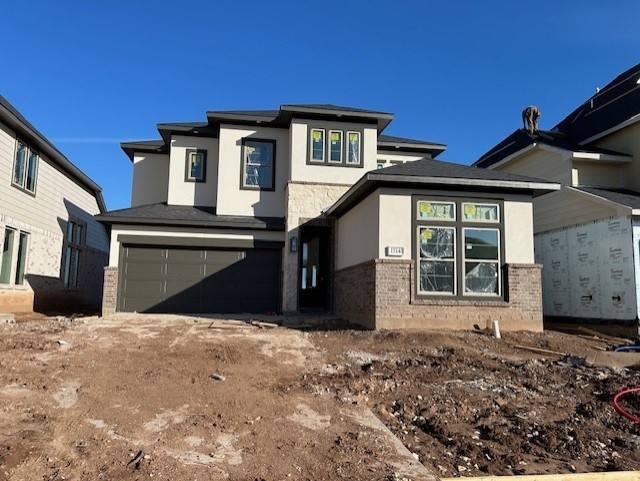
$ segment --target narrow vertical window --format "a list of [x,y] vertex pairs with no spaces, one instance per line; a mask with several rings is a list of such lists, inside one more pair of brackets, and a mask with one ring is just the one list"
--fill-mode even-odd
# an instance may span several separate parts
[[336,131],[332,130],[330,133],[330,153],[329,162],[338,163],[342,163],[343,141],[343,131]]
[[15,279],[15,285],[22,285],[24,281],[28,243],[28,233],[21,232],[19,236],[19,240],[17,261]]
[[30,149],[29,151],[28,162],[26,172],[26,182],[25,186],[26,190],[32,193],[35,193],[36,182],[38,163],[38,154]]
[[358,165],[360,164],[360,154],[361,136],[360,132],[348,132],[347,164]]
[[63,282],[66,288],[73,289],[78,287],[80,260],[84,239],[84,225],[77,220],[69,220],[67,226],[67,231],[65,237],[64,262],[63,275]]
[[14,164],[13,183],[21,187],[24,187],[25,170],[27,159],[27,154],[28,150],[25,144],[18,140],[16,146],[16,154]]
[[324,162],[325,158],[325,129],[311,129],[311,162]]
[[5,229],[4,234],[1,263],[0,266],[0,284],[9,284],[11,275],[12,259],[15,231],[11,229]]
[[188,149],[186,152],[186,181],[203,182],[205,181],[206,167],[206,150],[200,150]]

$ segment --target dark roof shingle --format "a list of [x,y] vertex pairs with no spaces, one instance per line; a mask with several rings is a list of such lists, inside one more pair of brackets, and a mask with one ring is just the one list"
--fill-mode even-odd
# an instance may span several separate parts
[[586,192],[616,203],[635,209],[640,209],[640,193],[627,189],[599,188],[579,186],[577,187],[573,187],[574,189]]

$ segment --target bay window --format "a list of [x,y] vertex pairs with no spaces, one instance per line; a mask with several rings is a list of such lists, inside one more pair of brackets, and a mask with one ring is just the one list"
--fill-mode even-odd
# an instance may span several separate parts
[[416,290],[419,297],[447,297],[458,298],[481,297],[498,297],[502,295],[501,273],[503,224],[500,214],[501,202],[476,202],[464,200],[448,200],[416,198],[414,202],[415,221],[416,265]]

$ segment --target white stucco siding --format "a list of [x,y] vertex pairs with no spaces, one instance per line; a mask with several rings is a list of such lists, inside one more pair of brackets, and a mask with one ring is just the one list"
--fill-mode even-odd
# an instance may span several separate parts
[[[173,135],[171,141],[168,180],[168,204],[176,205],[216,206],[218,179],[218,139],[205,137],[181,136]],[[205,169],[205,182],[186,181],[186,153],[188,149],[199,149],[208,151]]]
[[[291,155],[291,170],[289,180],[324,183],[345,184],[351,185],[358,181],[366,172],[376,169],[377,137],[377,129],[375,125],[352,123],[320,121],[316,121],[301,119],[293,119],[290,127]],[[333,129],[343,131],[345,142],[347,134],[350,130],[363,132],[361,150],[362,167],[352,167],[324,165],[307,165],[310,137],[309,139],[309,128],[320,128],[325,130],[325,136],[329,136],[329,131]],[[325,151],[325,156],[329,154]]]
[[534,245],[533,222],[533,206],[531,202],[526,202],[504,201],[504,239],[505,263],[512,264],[525,264],[534,263]]
[[[227,125],[220,125],[218,180],[219,184],[217,199],[217,214],[222,215],[264,216],[283,217],[285,212],[285,190],[288,173],[289,145],[289,133],[287,129],[265,128],[252,128]],[[275,140],[275,183],[273,191],[241,189],[242,149],[242,140],[246,138],[260,140]]]
[[201,239],[222,239],[275,241],[284,242],[285,235],[283,232],[263,231],[242,231],[226,229],[218,229],[214,230],[207,228],[172,228],[157,226],[140,226],[112,225],[109,262],[109,266],[117,267],[119,262],[120,242],[118,239],[118,235],[139,236],[164,237],[170,238],[175,237]]
[[411,216],[412,208],[412,199],[411,195],[403,194],[396,194],[390,189],[382,189],[380,197],[380,225],[378,255],[379,258],[386,258],[386,247],[403,247],[404,251],[403,256],[395,256],[392,258],[401,259],[411,259],[412,255],[412,220]]
[[70,178],[41,154],[38,163],[36,190],[35,197],[11,185],[16,143],[15,134],[4,126],[0,124],[0,215],[6,216],[34,229],[52,235],[62,237],[70,215],[87,223],[86,242],[88,246],[107,252],[109,247],[106,229],[92,217],[99,212],[98,202],[94,195]]
[[379,208],[380,190],[372,193],[365,199],[344,215],[338,221],[336,255],[336,269],[342,269],[368,260],[377,259],[379,250]]
[[168,198],[169,174],[169,155],[163,154],[135,153],[133,164],[133,175],[132,188],[131,207],[163,202],[167,202]]

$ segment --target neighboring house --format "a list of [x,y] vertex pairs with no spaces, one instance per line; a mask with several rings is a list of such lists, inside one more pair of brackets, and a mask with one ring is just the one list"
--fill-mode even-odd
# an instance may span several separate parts
[[543,294],[545,315],[576,318],[609,319],[632,321],[638,318],[640,307],[640,129],[640,65],[636,65],[613,80],[578,107],[552,129],[531,134],[518,129],[480,158],[474,165],[496,171],[528,175],[562,183],[562,190],[534,200],[534,221],[536,260],[543,264]]
[[207,122],[157,125],[163,140],[122,143],[122,147],[133,163],[132,208],[105,213],[96,217],[111,228],[110,266],[106,269],[103,311],[256,313],[331,312],[369,327],[468,327],[494,319],[504,321],[504,328],[541,329],[540,272],[533,259],[532,196],[559,188],[558,184],[432,160],[446,148],[441,144],[382,135],[393,116],[387,113],[328,105],[282,105],[279,110],[207,112]]
[[21,115],[6,99],[0,96],[0,243],[2,250],[0,261],[0,312],[45,311],[99,308],[102,295],[102,271],[108,260],[108,234],[104,226],[97,222],[93,216],[105,210],[100,188],[77,168]]

